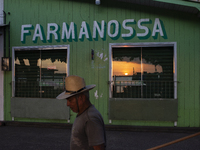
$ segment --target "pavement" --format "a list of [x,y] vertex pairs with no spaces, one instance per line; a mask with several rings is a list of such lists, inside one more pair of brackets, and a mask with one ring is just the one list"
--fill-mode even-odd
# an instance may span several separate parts
[[[69,150],[71,130],[71,125],[63,126],[65,125],[54,125],[46,124],[45,126],[41,124],[34,125],[26,124],[27,125],[18,124],[12,125],[8,123],[6,124],[1,124],[0,129],[0,150]],[[106,128],[107,144],[107,150],[145,150],[179,139],[192,135],[200,132],[199,128],[195,128],[195,130],[183,130],[185,129],[177,130],[166,130],[166,128],[150,128],[128,127],[122,127],[124,128],[107,126]],[[200,134],[187,138],[179,142],[159,148],[159,150],[200,150]]]

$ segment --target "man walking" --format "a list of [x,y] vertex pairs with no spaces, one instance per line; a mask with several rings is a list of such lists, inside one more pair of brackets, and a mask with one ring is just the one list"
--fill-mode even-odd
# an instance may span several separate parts
[[60,99],[67,99],[67,104],[73,112],[77,113],[77,115],[72,127],[71,139],[70,144],[70,149],[73,150],[105,150],[106,144],[106,137],[104,123],[103,119],[101,115],[94,105],[91,104],[89,97],[89,90],[93,89],[96,85],[90,85],[86,86],[84,79],[78,76],[73,75],[66,78],[65,79],[65,89],[67,89],[55,98]]

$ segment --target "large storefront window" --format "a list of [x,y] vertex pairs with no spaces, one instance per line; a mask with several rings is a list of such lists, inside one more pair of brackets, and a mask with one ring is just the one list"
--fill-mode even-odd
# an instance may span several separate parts
[[55,98],[58,94],[62,92],[64,88],[64,79],[67,75],[67,49],[53,48],[38,48],[32,49],[34,48],[30,49],[15,49],[15,60],[14,64],[15,66],[14,85],[15,89],[14,96],[17,97],[27,97],[36,98],[34,97],[43,98]]
[[125,46],[119,47],[121,46],[113,47],[112,50],[112,98],[144,98],[146,99],[151,98],[174,99],[175,84],[174,73],[174,46],[146,46],[148,45],[143,46]]

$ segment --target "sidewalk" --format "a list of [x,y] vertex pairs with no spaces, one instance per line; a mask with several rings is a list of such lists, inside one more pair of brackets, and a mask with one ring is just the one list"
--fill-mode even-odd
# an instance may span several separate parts
[[[0,126],[0,149],[3,150],[69,150],[70,136],[71,130],[70,125],[66,127],[62,126],[60,127],[53,125],[55,126],[34,126],[26,125],[22,126],[12,125],[6,124],[6,126]],[[106,128],[107,140],[107,150],[145,150],[162,144],[167,143],[186,136],[196,133],[196,131],[192,130],[185,132],[171,132],[167,131],[161,132],[155,132],[155,130],[150,131],[133,131],[123,130],[116,130],[112,129]],[[159,150],[196,150],[200,149],[200,135],[193,137],[188,139],[162,148]]]

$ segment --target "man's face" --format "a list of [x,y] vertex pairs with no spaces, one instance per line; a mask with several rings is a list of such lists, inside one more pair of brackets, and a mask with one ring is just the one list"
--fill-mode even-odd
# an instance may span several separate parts
[[77,103],[76,100],[76,96],[71,96],[73,97],[67,98],[67,106],[69,106],[72,111],[76,113],[78,113]]

